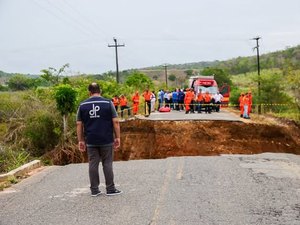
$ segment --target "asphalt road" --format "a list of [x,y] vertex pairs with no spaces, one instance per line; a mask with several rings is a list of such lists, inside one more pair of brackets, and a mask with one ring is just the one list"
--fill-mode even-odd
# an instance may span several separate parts
[[200,113],[194,112],[196,113],[191,113],[187,114],[186,115],[184,111],[179,111],[173,110],[170,112],[152,112],[149,117],[140,116],[136,116],[141,119],[154,120],[165,120],[163,121],[170,120],[204,120],[233,121],[244,121],[240,117],[230,112],[225,109],[221,109],[221,111],[219,112],[213,112],[210,114],[204,112]]
[[[37,225],[42,224],[69,225],[105,224],[120,225],[152,225],[156,224],[167,225],[250,225],[254,224],[283,225],[300,225],[300,156],[288,154],[273,154],[267,153],[259,155],[228,155],[209,157],[182,157],[153,160],[143,160],[120,162],[115,162],[114,166],[116,183],[118,188],[124,191],[123,195],[109,197],[104,195],[90,197],[87,164],[77,164],[49,167],[14,186],[0,193],[0,225]],[[104,191],[105,187],[102,185],[100,190]]]

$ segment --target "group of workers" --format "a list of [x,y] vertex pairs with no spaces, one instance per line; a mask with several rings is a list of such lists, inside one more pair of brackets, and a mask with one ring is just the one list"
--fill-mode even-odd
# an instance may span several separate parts
[[185,110],[185,114],[192,113],[196,113],[194,112],[202,113],[202,109],[204,109],[206,113],[210,113],[214,110],[219,113],[221,104],[224,97],[218,92],[214,95],[206,91],[204,94],[200,88],[199,93],[196,93],[193,88],[188,88],[184,91],[180,89],[176,89],[172,92],[160,90],[158,93],[158,99],[159,103],[158,110],[162,107],[170,107],[175,110],[180,110],[178,111]]
[[249,92],[245,93],[241,93],[239,99],[238,98],[240,110],[240,117],[247,119],[250,119],[250,113],[252,109],[252,94],[250,90]]
[[[222,93],[221,95],[218,91],[215,95],[211,94],[207,91],[203,94],[199,89],[199,93],[196,93],[193,88],[189,88],[184,91],[181,89],[176,89],[173,91],[168,91],[160,90],[157,94],[157,98],[154,92],[147,89],[143,92],[142,96],[145,102],[145,115],[149,116],[151,112],[155,111],[155,107],[156,99],[158,99],[158,105],[157,110],[160,111],[164,108],[167,108],[180,111],[185,111],[186,114],[195,112],[202,113],[202,110],[209,114],[213,111],[220,112],[220,108],[223,98]],[[241,93],[239,98],[240,116],[246,119],[250,119],[250,113],[252,109],[252,95],[250,90],[248,93]],[[124,94],[120,95],[121,96],[116,95],[111,99],[115,107],[117,112],[120,106],[121,117],[122,119],[124,115],[124,111],[127,111],[129,117],[131,114],[131,109],[128,105],[128,101]],[[132,104],[133,115],[137,115],[139,110],[140,100],[140,96],[138,91],[136,91],[131,98]]]
[[[151,112],[155,112],[155,105],[158,98],[158,105],[157,110],[162,112],[165,108],[169,112],[171,109],[179,111],[185,111],[186,114],[195,112],[202,113],[202,109],[206,113],[210,113],[214,110],[219,113],[223,97],[219,92],[213,95],[208,92],[202,93],[200,88],[199,93],[195,93],[194,89],[190,88],[183,90],[178,88],[173,91],[165,91],[161,89],[155,96],[154,91],[150,92],[147,88],[143,93],[142,96],[145,102],[145,115],[149,116]],[[124,94],[111,98],[117,112],[120,106],[121,117],[122,119],[124,115],[124,111],[127,111],[129,117],[131,114],[131,109],[133,110],[133,115],[137,115],[138,113],[140,101],[140,96],[137,90],[131,98],[132,104],[133,102],[132,109],[128,105],[128,101]]]
[[[127,111],[127,115],[130,116],[131,114],[131,109],[128,105],[128,101],[125,95],[123,94],[119,95],[121,96],[115,95],[112,99],[112,101],[114,105],[117,112],[119,111],[119,107],[120,105],[121,117],[122,119],[124,115],[124,111]],[[151,104],[155,98],[155,96],[152,92],[147,89],[143,92],[142,97],[144,98],[145,104],[145,115],[149,116],[153,108],[153,106],[151,106]],[[137,115],[139,110],[140,98],[139,92],[137,90],[131,98],[133,105],[132,109],[133,111],[133,115]]]

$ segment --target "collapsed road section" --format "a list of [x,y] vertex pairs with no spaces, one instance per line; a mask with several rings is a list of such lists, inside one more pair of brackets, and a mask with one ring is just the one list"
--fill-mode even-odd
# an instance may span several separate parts
[[294,124],[287,126],[268,124],[245,123],[228,121],[156,121],[135,119],[121,123],[122,143],[120,150],[115,155],[115,160],[149,159],[162,158],[174,156],[203,156],[225,154],[255,154],[265,152],[282,152],[287,153],[300,154],[300,127]]

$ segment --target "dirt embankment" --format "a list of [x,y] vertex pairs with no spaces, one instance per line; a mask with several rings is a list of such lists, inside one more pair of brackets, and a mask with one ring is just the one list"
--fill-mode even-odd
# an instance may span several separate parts
[[159,121],[133,120],[121,123],[122,141],[121,149],[115,156],[116,160],[144,159],[155,158],[163,158],[173,156],[218,155],[221,154],[253,154],[265,152],[280,152],[300,154],[300,128],[294,124],[288,126],[269,124],[243,123],[239,122],[211,121]]

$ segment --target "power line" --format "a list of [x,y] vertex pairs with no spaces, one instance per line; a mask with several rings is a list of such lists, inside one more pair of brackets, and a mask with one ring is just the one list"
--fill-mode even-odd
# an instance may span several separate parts
[[66,20],[66,18],[54,13],[46,7],[41,4],[40,3],[39,1],[35,0],[31,1],[33,2],[40,8],[56,18],[57,19],[61,21],[66,22],[71,25],[75,28],[81,30],[81,32],[85,33],[85,34],[90,36],[90,35],[87,31],[83,29],[75,23],[72,23],[73,21]]
[[119,82],[119,75],[118,60],[118,50],[117,52],[118,47],[125,47],[124,43],[123,45],[117,44],[117,40],[118,39],[114,38],[113,39],[115,43],[114,45],[108,45],[108,47],[113,47],[115,48],[116,60],[116,79],[118,84]]
[[68,12],[63,10],[55,4],[53,4],[53,2],[48,1],[50,0],[45,0],[49,5],[53,7],[64,16],[67,18],[70,18],[68,19],[79,27],[86,31],[90,34],[98,36],[97,35],[99,34],[95,34],[95,32],[88,27],[75,17]]
[[102,30],[101,31],[104,35],[105,39],[107,39],[106,37],[108,36],[106,32],[98,26],[99,25],[95,23],[94,20],[93,20],[88,17],[75,7],[66,0],[61,1],[72,10],[77,13],[77,14],[81,16],[81,19],[85,20],[90,26],[91,29],[93,27],[96,31],[96,32],[100,34],[98,31],[98,30]]
[[[59,7],[55,4],[52,2],[48,0],[44,0],[49,6],[50,4],[50,8],[44,5],[40,3],[42,2],[35,0],[32,1],[39,7],[61,21],[62,21],[71,25],[75,28],[79,30],[83,33],[89,36],[94,36],[98,37],[100,33],[99,32],[94,30],[90,27],[86,26],[86,24],[84,23],[71,13],[62,9],[66,7]],[[86,23],[90,25],[90,22]],[[67,2],[68,6],[70,5]],[[105,36],[104,34],[104,38],[105,40]],[[77,14],[79,14],[78,11]],[[81,12],[80,15],[82,15]]]

